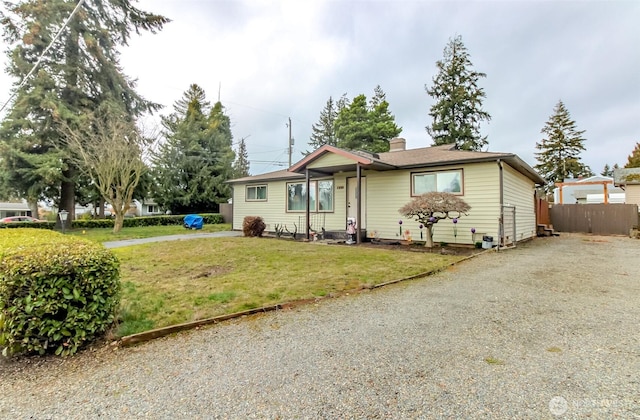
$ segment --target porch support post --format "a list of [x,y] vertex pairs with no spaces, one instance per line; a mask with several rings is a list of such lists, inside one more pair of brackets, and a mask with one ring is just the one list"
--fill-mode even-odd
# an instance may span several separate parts
[[356,168],[357,183],[356,190],[356,215],[357,219],[356,230],[356,244],[361,244],[361,226],[362,222],[361,218],[362,214],[362,201],[361,196],[362,198],[361,189],[362,184],[361,181],[361,166],[358,161]]
[[310,218],[310,197],[311,193],[310,188],[310,173],[308,168],[305,168],[306,184],[306,205],[305,222],[306,240],[310,240],[309,222]]

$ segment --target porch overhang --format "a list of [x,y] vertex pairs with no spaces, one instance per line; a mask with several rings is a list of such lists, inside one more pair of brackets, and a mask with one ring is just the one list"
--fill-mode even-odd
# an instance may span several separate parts
[[375,154],[371,153],[355,151],[348,151],[328,145],[324,145],[289,168],[289,172],[304,174],[308,173],[312,176],[329,176],[339,172],[349,172],[356,171],[358,167],[365,169],[380,170],[378,171],[397,169],[397,167],[379,160]]

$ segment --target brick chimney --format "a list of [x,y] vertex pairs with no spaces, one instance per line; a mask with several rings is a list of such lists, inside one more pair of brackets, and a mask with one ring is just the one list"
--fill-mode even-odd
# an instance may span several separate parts
[[407,150],[406,149],[406,140],[403,138],[394,138],[389,141],[390,145],[390,152],[394,152]]

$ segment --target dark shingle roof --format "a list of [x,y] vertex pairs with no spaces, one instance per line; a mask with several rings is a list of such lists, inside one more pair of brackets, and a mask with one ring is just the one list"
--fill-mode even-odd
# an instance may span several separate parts
[[303,169],[310,163],[327,153],[337,153],[349,157],[367,167],[380,170],[401,169],[482,162],[502,160],[538,184],[544,183],[544,179],[527,164],[514,154],[510,153],[468,151],[456,149],[454,145],[444,145],[379,153],[372,153],[361,151],[348,151],[329,146],[323,146],[292,166],[294,172],[283,170],[255,176],[242,178],[230,181],[230,183],[239,183],[254,182],[283,179],[299,179],[304,178]]
[[232,183],[246,183],[251,182],[270,181],[275,180],[298,179],[303,179],[306,177],[302,174],[291,172],[287,170],[277,170],[279,171],[270,172],[258,175],[245,177],[236,179],[234,179],[227,182]]

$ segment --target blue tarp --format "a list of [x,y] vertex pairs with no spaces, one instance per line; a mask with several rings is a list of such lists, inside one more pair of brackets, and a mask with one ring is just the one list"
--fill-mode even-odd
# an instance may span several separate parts
[[202,229],[203,227],[203,217],[198,215],[192,214],[184,216],[184,227],[190,229]]

